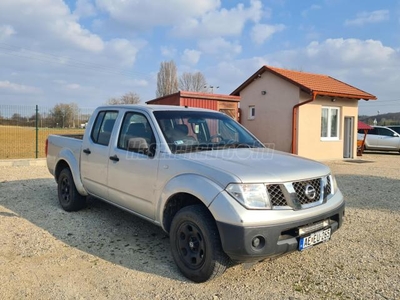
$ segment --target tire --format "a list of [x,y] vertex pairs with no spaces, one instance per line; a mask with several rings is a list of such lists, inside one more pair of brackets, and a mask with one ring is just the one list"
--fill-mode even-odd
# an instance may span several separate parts
[[198,283],[210,280],[223,274],[229,264],[230,260],[228,256],[223,252],[217,227],[213,218],[209,211],[203,205],[191,205],[183,208],[177,212],[172,222],[170,232],[170,239],[172,255],[174,260],[182,274],[191,280]]
[[72,211],[77,211],[81,209],[86,206],[86,197],[79,194],[76,188],[71,172],[69,168],[64,168],[61,172],[58,179],[58,198],[61,206],[64,210],[69,212]]

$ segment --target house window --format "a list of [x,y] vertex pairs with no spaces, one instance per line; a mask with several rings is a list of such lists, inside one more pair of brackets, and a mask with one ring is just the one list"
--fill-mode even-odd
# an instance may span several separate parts
[[324,140],[338,140],[339,138],[339,108],[333,107],[323,107],[321,113],[321,139]]
[[249,106],[248,115],[248,119],[251,120],[255,119],[255,106]]

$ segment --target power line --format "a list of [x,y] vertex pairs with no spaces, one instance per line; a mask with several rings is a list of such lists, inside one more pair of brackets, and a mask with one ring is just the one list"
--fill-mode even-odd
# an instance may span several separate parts
[[128,77],[134,77],[144,79],[151,79],[151,76],[140,72],[119,70],[100,64],[83,61],[78,60],[67,57],[58,56],[53,54],[40,52],[27,49],[21,48],[11,45],[3,43],[0,43],[0,52],[7,55],[40,61],[48,63],[53,63],[69,67],[95,71],[100,72],[107,74],[114,75],[120,75]]

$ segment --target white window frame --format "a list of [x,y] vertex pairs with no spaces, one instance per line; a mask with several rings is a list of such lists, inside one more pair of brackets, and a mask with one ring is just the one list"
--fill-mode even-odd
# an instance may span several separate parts
[[[340,126],[341,122],[340,113],[340,108],[338,107],[322,107],[321,110],[321,128],[320,137],[322,141],[338,141],[340,138]],[[328,109],[328,113],[327,120],[328,118],[327,131],[327,136],[325,137],[322,136],[322,112],[324,109]],[[337,111],[337,121],[336,128],[337,136],[332,137],[331,134],[331,128],[332,126],[331,121],[332,111]]]
[[255,105],[252,105],[248,106],[248,120],[254,120],[255,118]]

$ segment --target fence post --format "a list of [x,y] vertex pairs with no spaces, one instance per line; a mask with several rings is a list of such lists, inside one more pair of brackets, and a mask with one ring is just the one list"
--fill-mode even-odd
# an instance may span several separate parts
[[36,105],[35,123],[36,131],[36,152],[35,150],[36,156],[36,160],[38,157],[38,105]]

